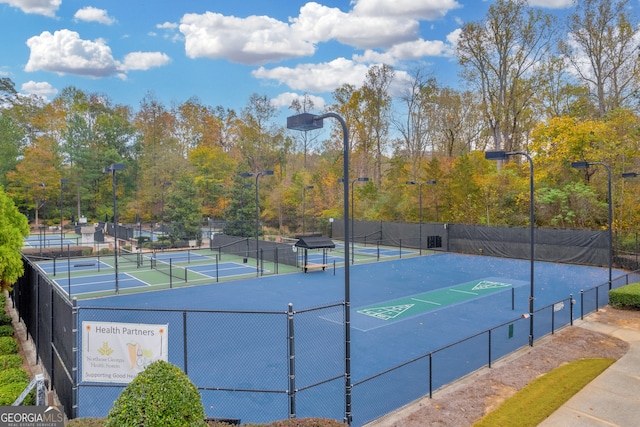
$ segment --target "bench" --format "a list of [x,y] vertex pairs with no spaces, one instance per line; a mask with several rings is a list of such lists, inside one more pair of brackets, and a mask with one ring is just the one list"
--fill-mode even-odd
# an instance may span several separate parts
[[308,270],[315,269],[320,269],[320,268],[324,271],[328,265],[326,264],[308,264],[304,266],[303,265],[303,269],[306,274]]

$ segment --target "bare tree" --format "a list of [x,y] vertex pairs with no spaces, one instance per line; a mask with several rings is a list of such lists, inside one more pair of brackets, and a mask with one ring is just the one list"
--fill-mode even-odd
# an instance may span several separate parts
[[526,0],[498,0],[490,6],[485,20],[469,23],[463,26],[457,49],[457,54],[463,70],[463,78],[476,87],[481,97],[481,104],[485,122],[489,128],[497,150],[512,150],[520,148],[524,120],[537,88],[536,66],[548,56],[557,32],[553,16],[529,7]]

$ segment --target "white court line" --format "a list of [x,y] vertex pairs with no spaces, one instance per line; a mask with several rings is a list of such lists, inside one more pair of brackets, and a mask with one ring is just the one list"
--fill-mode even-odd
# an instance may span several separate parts
[[478,293],[471,292],[467,291],[452,289],[450,289],[450,291],[455,292],[463,293],[473,295],[478,295]]
[[437,305],[438,306],[442,305],[442,304],[426,300],[422,300],[417,298],[411,298],[411,300],[412,300],[429,304]]

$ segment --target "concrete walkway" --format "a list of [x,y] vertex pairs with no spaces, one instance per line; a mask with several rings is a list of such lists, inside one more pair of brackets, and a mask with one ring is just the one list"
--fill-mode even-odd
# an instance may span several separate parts
[[580,322],[580,327],[610,335],[630,343],[628,352],[585,387],[542,423],[538,427],[635,427],[640,426],[640,330],[631,329],[590,321],[586,317],[584,322]]

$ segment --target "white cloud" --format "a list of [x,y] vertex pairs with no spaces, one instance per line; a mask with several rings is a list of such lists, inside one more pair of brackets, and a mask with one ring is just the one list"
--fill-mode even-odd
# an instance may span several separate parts
[[160,52],[133,52],[126,55],[123,62],[123,69],[127,71],[134,70],[146,70],[155,67],[163,66],[171,62],[170,57],[164,53]]
[[401,17],[413,19],[434,20],[442,18],[451,10],[462,7],[456,0],[396,0],[392,1],[386,0],[357,0],[353,9],[353,13],[361,16],[378,17]]
[[93,22],[97,22],[102,24],[109,25],[113,24],[116,20],[109,16],[106,10],[92,7],[88,6],[78,10],[75,14],[74,18],[79,21]]
[[165,22],[161,24],[156,24],[156,28],[161,29],[168,29],[173,30],[178,29],[179,25],[176,23],[169,22]]
[[345,13],[336,8],[327,7],[311,1],[303,6],[298,17],[291,19],[291,27],[297,37],[314,43],[328,41],[334,39],[345,44],[360,48],[370,48],[393,45],[393,44],[413,39],[418,36],[419,24],[414,18],[401,18],[382,16],[363,16],[353,13]]
[[[271,99],[271,103],[274,107],[279,108],[286,108],[290,107],[292,102],[296,99],[298,99],[302,102],[304,99],[305,95],[291,92],[280,93],[276,98]],[[324,110],[326,103],[323,97],[316,96],[307,94],[308,98],[313,102],[313,111],[320,111]]]
[[125,72],[132,70],[144,70],[165,65],[170,62],[170,58],[165,54],[160,52],[134,52],[125,56],[123,64],[113,57],[110,47],[102,39],[90,40],[82,40],[78,33],[65,29],[51,33],[46,31],[27,40],[27,44],[31,51],[29,59],[25,67],[26,72],[43,71],[53,72],[61,75],[68,74],[94,78],[114,76],[121,78],[126,78]]
[[110,47],[102,40],[98,39],[94,41],[82,40],[77,32],[64,29],[52,33],[45,31],[38,36],[34,36],[28,39],[26,43],[31,50],[29,59],[24,70],[28,72],[39,71],[47,71],[61,74],[71,74],[97,78],[117,74],[120,64],[113,58]]
[[225,58],[233,62],[254,65],[312,54],[315,50],[312,44],[297,37],[293,37],[292,33],[288,25],[269,17],[263,16],[252,16],[245,18],[240,18],[209,12],[203,14],[185,14],[181,19],[180,30],[185,37],[185,48],[187,56],[191,58],[206,57],[214,59]]
[[59,92],[50,83],[46,82],[41,82],[29,81],[22,84],[21,87],[21,91],[28,94],[34,94],[46,98],[54,96]]
[[529,6],[536,7],[536,6],[541,7],[552,9],[565,9],[573,6],[574,0],[528,0]]
[[5,3],[20,9],[25,13],[30,14],[36,14],[53,17],[61,4],[62,0],[0,0],[0,3]]
[[286,67],[276,67],[272,69],[267,69],[262,67],[252,72],[253,76],[260,79],[270,79],[275,80],[295,90],[314,93],[329,92],[334,90],[344,84],[352,84],[359,87],[365,79],[369,66],[343,58],[338,58],[330,62],[317,64],[300,64],[294,68]]

